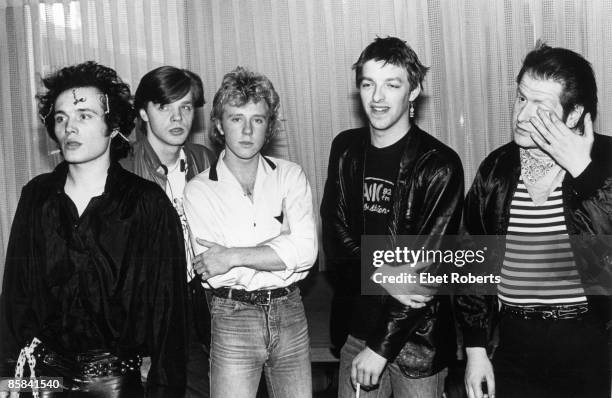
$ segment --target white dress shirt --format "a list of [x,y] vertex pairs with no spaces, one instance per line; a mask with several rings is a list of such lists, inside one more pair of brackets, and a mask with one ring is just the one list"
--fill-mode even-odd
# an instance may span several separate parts
[[299,165],[285,160],[259,155],[258,167],[251,201],[236,178],[223,162],[225,152],[221,152],[216,168],[216,180],[214,171],[209,168],[189,181],[184,191],[184,207],[191,232],[193,247],[197,255],[207,249],[197,243],[194,238],[200,238],[227,247],[251,247],[265,245],[273,249],[286,266],[284,271],[259,271],[247,266],[236,267],[223,274],[208,279],[208,283],[212,288],[231,287],[248,290],[269,289],[284,287],[305,278],[310,267],[314,264],[317,254],[317,239],[310,186],[304,173]]

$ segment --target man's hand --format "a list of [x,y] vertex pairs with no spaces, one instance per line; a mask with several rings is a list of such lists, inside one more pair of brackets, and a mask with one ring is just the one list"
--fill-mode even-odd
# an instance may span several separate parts
[[529,120],[538,131],[531,133],[531,137],[536,144],[544,151],[550,155],[556,162],[574,177],[576,177],[584,171],[591,161],[590,155],[593,144],[594,138],[591,115],[587,113],[584,119],[584,135],[579,135],[573,131],[564,123],[559,119],[555,113],[548,110],[538,109],[538,117],[533,117]]
[[379,383],[380,376],[382,373],[387,363],[387,359],[381,356],[366,346],[352,361],[351,374],[351,381],[354,388],[357,389],[357,383],[360,383],[363,387],[373,386]]
[[196,241],[199,245],[209,248],[206,251],[194,257],[192,261],[193,266],[197,273],[202,275],[202,279],[206,280],[217,275],[220,275],[225,273],[234,267],[232,249],[196,237]]
[[429,301],[434,297],[430,295],[425,295],[414,294],[410,295],[391,295],[401,303],[411,308],[415,308],[416,309],[425,307]]
[[[487,356],[485,348],[479,347],[467,347],[466,350],[468,359],[465,372],[465,378],[464,380],[468,398],[495,398],[495,382],[493,370],[490,360]],[[487,389],[487,394],[483,394],[482,385],[482,381],[486,381]]]

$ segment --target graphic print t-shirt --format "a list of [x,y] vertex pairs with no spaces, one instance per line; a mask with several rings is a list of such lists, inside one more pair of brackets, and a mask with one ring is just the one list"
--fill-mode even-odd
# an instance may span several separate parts
[[[367,149],[365,165],[363,191],[363,207],[365,228],[364,233],[368,235],[389,235],[388,224],[391,216],[393,204],[392,198],[406,137],[385,148],[377,148],[371,145]],[[382,296],[370,295],[361,295],[357,299],[353,308],[352,320],[350,334],[361,339],[366,339],[382,321],[381,316],[383,312],[383,301]],[[362,285],[367,282],[370,293],[380,289],[380,294],[384,295],[385,291],[373,282],[364,274],[362,278]]]
[[393,205],[392,198],[395,182],[399,169],[399,164],[401,159],[402,151],[405,141],[405,137],[397,142],[387,147],[379,148],[369,145],[366,156],[363,192],[363,206],[365,226],[365,234],[372,235],[388,235],[388,223],[391,213]]

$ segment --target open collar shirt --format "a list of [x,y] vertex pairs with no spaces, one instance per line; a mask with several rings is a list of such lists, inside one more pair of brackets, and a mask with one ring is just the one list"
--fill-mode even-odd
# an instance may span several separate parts
[[20,349],[36,337],[49,347],[72,354],[92,350],[106,350],[120,357],[136,355],[152,356],[152,366],[147,379],[150,396],[181,396],[184,388],[187,324],[185,310],[187,297],[183,240],[180,223],[164,192],[155,184],[126,171],[117,163],[111,163],[103,194],[92,199],[81,216],[64,190],[69,165],[63,161],[53,172],[36,177],[24,187],[13,223],[7,251],[2,294],[0,301],[0,358],[0,372],[11,371],[10,364],[17,358]]
[[247,266],[236,267],[223,274],[208,279],[208,288],[233,287],[250,291],[254,290],[284,287],[303,279],[316,260],[317,252],[317,241],[310,185],[301,167],[289,161],[259,155],[258,168],[252,196],[252,200],[244,193],[240,183],[223,162],[225,152],[221,152],[217,163],[191,180],[187,185],[184,194],[184,206],[192,237],[192,242],[197,255],[206,249],[195,241],[196,237],[227,247],[249,247],[265,245],[273,249],[287,267],[282,271],[259,271]]

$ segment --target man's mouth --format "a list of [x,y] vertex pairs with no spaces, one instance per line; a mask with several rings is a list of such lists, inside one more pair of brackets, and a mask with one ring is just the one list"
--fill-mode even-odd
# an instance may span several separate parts
[[184,131],[184,129],[180,127],[176,127],[169,130],[171,134],[178,135],[182,134]]
[[525,128],[518,125],[515,125],[515,131],[519,133],[520,134],[527,135],[529,135],[533,132],[530,130]]
[[79,148],[82,144],[78,142],[74,141],[68,141],[63,144],[64,148],[68,150],[73,150]]
[[387,112],[390,108],[389,106],[371,105],[370,108],[372,114],[383,114]]

